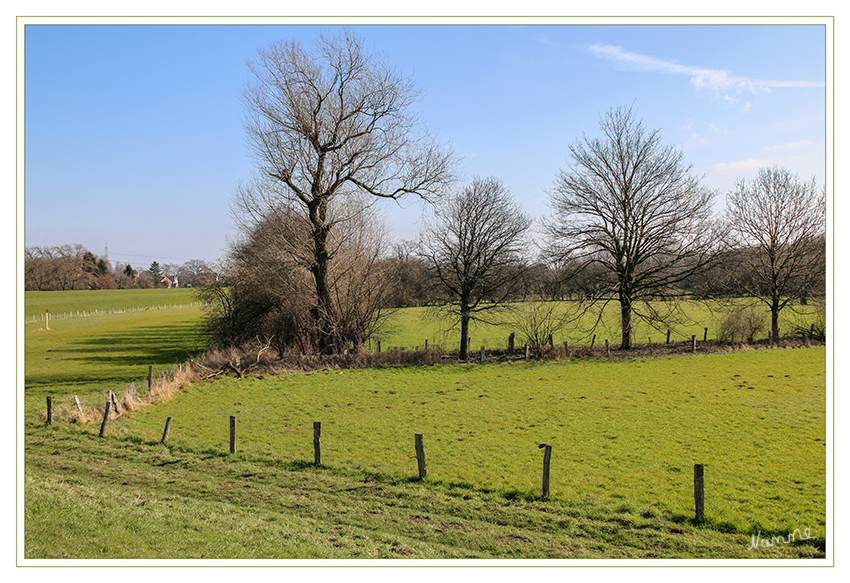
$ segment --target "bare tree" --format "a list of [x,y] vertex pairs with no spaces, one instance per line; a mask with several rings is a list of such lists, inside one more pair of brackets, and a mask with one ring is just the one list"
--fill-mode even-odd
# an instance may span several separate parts
[[528,247],[524,238],[531,225],[531,220],[512,199],[508,190],[499,179],[491,177],[486,179],[477,178],[460,192],[452,196],[435,209],[433,220],[423,227],[420,243],[420,252],[442,295],[443,309],[456,318],[461,328],[460,359],[465,360],[468,355],[469,321],[481,318],[483,314],[502,307],[521,285],[524,250]]
[[600,121],[603,137],[590,139],[586,136],[569,147],[572,160],[569,169],[561,171],[548,197],[554,213],[546,226],[558,256],[581,272],[598,266],[609,276],[599,282],[606,284],[592,294],[591,301],[619,302],[622,339],[621,349],[631,349],[634,317],[656,321],[660,315],[648,300],[682,293],[679,284],[707,263],[714,235],[709,223],[713,193],[703,188],[684,162],[682,153],[671,146],[662,145],[659,130],[647,131],[631,109],[623,107],[607,111]]
[[438,194],[453,181],[454,154],[439,145],[410,108],[419,96],[411,80],[391,69],[382,58],[366,50],[361,40],[348,30],[332,36],[320,36],[312,53],[295,41],[279,42],[258,51],[258,59],[249,65],[253,78],[243,93],[247,115],[245,125],[254,159],[261,174],[277,182],[279,187],[265,191],[253,201],[258,205],[253,211],[260,216],[299,206],[309,225],[310,257],[309,269],[313,277],[317,304],[313,311],[322,351],[334,350],[333,329],[335,318],[328,269],[334,258],[328,244],[334,225],[332,207],[337,199],[363,193],[380,198],[399,199],[410,194],[427,199]]
[[813,178],[808,182],[801,181],[798,176],[785,168],[775,167],[760,169],[758,175],[753,181],[739,180],[734,191],[727,196],[727,246],[735,260],[734,268],[725,271],[740,292],[758,298],[770,308],[772,337],[779,338],[779,313],[795,300],[822,293],[825,279],[825,197]]

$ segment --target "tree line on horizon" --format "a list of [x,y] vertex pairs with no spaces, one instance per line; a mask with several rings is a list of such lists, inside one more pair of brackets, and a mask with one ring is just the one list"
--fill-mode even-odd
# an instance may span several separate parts
[[24,254],[24,290],[29,291],[106,290],[115,289],[150,289],[168,287],[163,277],[179,282],[180,287],[202,287],[214,281],[218,274],[218,266],[214,263],[201,260],[190,260],[180,264],[161,264],[154,260],[148,269],[137,270],[130,264],[119,262],[112,263],[106,256],[97,256],[79,243],[53,246],[26,246]]

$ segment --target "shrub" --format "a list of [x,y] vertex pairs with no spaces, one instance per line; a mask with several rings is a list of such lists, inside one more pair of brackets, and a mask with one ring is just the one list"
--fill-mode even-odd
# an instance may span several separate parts
[[718,338],[721,342],[733,342],[738,341],[752,343],[754,336],[762,330],[765,326],[765,317],[752,307],[737,306],[721,321]]

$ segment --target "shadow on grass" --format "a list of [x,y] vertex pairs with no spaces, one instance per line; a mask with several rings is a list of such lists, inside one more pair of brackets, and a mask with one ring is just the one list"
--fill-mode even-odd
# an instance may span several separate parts
[[74,347],[73,351],[81,355],[70,359],[87,364],[108,364],[112,363],[126,366],[145,365],[164,366],[182,363],[204,351],[203,340],[198,324],[184,323],[160,327],[148,326],[115,332],[107,331],[95,338],[89,338]]

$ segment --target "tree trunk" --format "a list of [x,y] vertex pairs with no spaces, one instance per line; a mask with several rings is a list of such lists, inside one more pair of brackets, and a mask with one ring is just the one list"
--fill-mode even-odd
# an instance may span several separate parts
[[460,353],[459,357],[461,361],[465,361],[468,357],[468,353],[469,321],[470,317],[469,312],[465,310],[461,312],[461,340]]
[[772,298],[771,307],[771,337],[774,342],[778,342],[779,336],[779,323],[780,301],[778,297]]
[[338,352],[333,332],[333,317],[334,313],[328,281],[328,266],[330,258],[327,248],[327,242],[329,230],[325,224],[324,204],[318,208],[310,208],[310,219],[313,226],[314,260],[311,270],[314,276],[317,298],[317,309],[313,311],[318,338],[318,348],[321,353],[328,354]]
[[627,295],[620,293],[621,315],[621,320],[622,336],[620,350],[630,350],[632,346],[632,334],[633,330],[632,325],[632,308],[630,299]]

